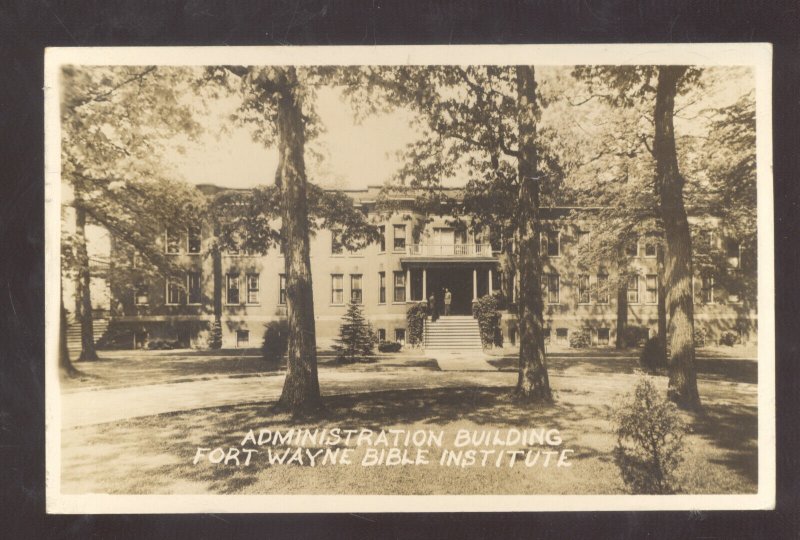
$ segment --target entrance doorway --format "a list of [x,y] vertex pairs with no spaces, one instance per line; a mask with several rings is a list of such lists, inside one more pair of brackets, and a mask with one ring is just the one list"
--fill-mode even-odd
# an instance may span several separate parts
[[434,295],[436,300],[439,313],[444,315],[444,302],[445,288],[451,293],[450,315],[470,315],[472,311],[473,289],[472,280],[474,275],[471,268],[447,268],[445,269],[427,269],[427,292],[428,296]]

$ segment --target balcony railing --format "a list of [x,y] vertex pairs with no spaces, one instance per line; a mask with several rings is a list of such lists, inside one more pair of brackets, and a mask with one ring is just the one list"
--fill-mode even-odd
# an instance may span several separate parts
[[492,249],[490,244],[410,244],[407,248],[407,255],[412,256],[420,256],[443,257],[453,256],[466,257],[492,257]]

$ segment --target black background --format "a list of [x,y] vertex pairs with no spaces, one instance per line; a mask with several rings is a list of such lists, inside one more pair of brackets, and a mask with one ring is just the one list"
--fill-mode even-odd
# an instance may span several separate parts
[[[0,509],[0,538],[145,537],[211,538],[244,535],[295,538],[385,536],[396,538],[480,536],[484,537],[739,537],[764,538],[798,536],[797,410],[798,297],[794,270],[800,267],[796,245],[798,193],[800,34],[799,2],[741,1],[642,1],[535,0],[516,2],[304,1],[147,0],[134,2],[7,0],[0,3],[0,230],[3,252],[0,262],[0,338],[4,343],[0,384]],[[774,43],[773,109],[776,242],[776,304],[778,445],[777,454],[778,509],[774,512],[751,512],[403,515],[399,514],[260,516],[226,515],[148,516],[45,516],[44,493],[43,114],[43,49],[47,46],[429,44],[516,43],[720,42],[761,41]]]

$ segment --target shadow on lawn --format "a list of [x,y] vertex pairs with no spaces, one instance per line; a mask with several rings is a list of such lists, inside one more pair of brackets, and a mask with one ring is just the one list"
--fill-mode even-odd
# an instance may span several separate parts
[[[574,356],[568,357],[554,356],[548,358],[548,367],[554,374],[563,374],[568,370],[584,370],[599,374],[633,374],[640,366],[637,358],[625,357],[585,357]],[[757,384],[757,377],[758,365],[756,360],[742,359],[710,358],[701,358],[696,361],[698,377],[702,379],[726,381],[751,384]],[[518,358],[510,356],[488,360],[489,363],[501,371],[516,371],[518,367]]]
[[705,416],[694,417],[693,428],[693,433],[709,441],[712,445],[725,451],[722,458],[712,458],[710,461],[724,466],[737,472],[756,485],[758,481],[758,420],[757,407],[730,403],[705,405]]

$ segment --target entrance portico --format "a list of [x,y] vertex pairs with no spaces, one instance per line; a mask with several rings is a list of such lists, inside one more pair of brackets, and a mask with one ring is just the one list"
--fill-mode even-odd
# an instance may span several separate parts
[[403,262],[406,273],[407,300],[415,302],[423,301],[434,295],[439,312],[444,314],[444,296],[447,289],[451,294],[451,315],[469,315],[472,311],[472,302],[482,296],[492,293],[498,287],[497,264],[495,260],[478,262],[474,261],[458,263],[441,261],[415,262]]

